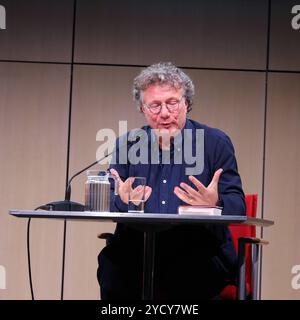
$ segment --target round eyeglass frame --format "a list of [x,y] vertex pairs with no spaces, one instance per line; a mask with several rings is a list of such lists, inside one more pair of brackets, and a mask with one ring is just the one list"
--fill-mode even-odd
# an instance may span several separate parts
[[154,111],[154,108],[145,103],[144,103],[141,105],[151,112],[153,114],[159,114],[161,111],[163,105],[165,105],[167,109],[170,113],[172,113],[176,112],[181,102],[185,97],[183,95],[178,101],[176,104],[172,105],[171,105],[166,102],[161,102],[157,108],[157,111]]

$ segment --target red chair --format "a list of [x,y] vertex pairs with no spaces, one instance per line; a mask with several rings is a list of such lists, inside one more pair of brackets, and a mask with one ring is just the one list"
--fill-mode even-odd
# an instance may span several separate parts
[[[229,300],[237,299],[244,300],[247,298],[257,300],[258,294],[257,286],[258,282],[258,272],[259,250],[261,245],[268,244],[268,242],[258,238],[256,238],[256,230],[255,226],[243,225],[228,226],[232,235],[234,246],[238,254],[239,274],[238,281],[238,285],[229,285],[225,287],[221,294],[221,298],[226,300],[231,299]],[[245,194],[246,212],[247,217],[256,218],[257,208],[257,194]]]

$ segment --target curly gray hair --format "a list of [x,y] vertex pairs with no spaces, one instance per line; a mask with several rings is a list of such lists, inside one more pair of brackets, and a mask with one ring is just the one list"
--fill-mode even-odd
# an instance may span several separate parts
[[186,74],[180,69],[170,62],[159,62],[161,63],[154,64],[141,71],[141,73],[134,79],[133,86],[133,96],[140,111],[141,110],[142,98],[141,96],[143,91],[147,89],[150,85],[157,84],[167,84],[175,88],[181,88],[185,91],[183,95],[188,103],[187,112],[189,112],[192,108],[194,92],[194,85],[190,77]]

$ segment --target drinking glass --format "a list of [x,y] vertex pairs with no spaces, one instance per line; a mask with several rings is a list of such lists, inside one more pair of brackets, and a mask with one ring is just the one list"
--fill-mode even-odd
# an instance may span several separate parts
[[144,177],[129,177],[132,179],[132,183],[130,191],[129,190],[128,212],[137,213],[144,213],[145,196],[146,178]]

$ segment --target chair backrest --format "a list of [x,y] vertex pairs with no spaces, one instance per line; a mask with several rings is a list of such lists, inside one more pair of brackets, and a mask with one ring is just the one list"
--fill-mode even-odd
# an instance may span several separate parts
[[[256,231],[255,226],[241,225],[236,225],[232,226],[228,226],[232,236],[234,247],[238,253],[238,239],[241,237],[256,237]],[[245,194],[246,212],[247,217],[256,217],[257,209],[257,204],[258,194]],[[250,293],[252,292],[251,269],[251,247],[248,245],[246,245],[246,282],[247,292]],[[224,299],[235,299],[237,292],[236,287],[229,286],[224,289],[221,295]]]
[[[229,226],[232,235],[233,241],[236,251],[238,250],[238,239],[241,237],[255,237],[256,235],[256,230],[255,226],[241,225],[235,225],[233,226]],[[245,196],[246,210],[246,215],[249,217],[256,217],[257,209],[257,199],[258,195],[256,194],[246,194]]]

